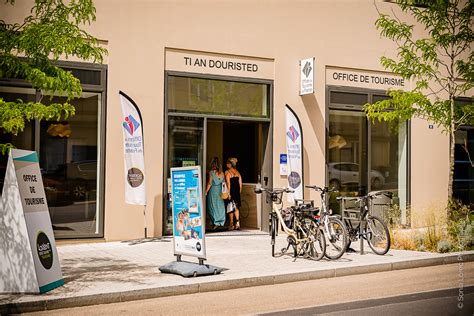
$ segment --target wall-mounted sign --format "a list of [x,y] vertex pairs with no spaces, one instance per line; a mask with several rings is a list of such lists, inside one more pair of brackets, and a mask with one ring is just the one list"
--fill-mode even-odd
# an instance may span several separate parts
[[289,173],[288,172],[287,165],[288,167],[287,160],[287,154],[280,154],[280,175],[285,176]]
[[2,194],[0,213],[0,274],[2,278],[0,285],[0,292],[44,293],[64,284],[58,256],[48,207],[36,152],[16,149],[12,149],[9,156]]
[[273,60],[269,59],[239,56],[224,54],[209,53],[185,50],[171,49],[166,49],[166,70],[171,71],[187,72],[191,73],[210,74],[227,76],[244,77],[264,79],[273,79],[273,68],[274,70]]
[[408,90],[409,88],[409,83],[399,76],[389,73],[365,71],[353,69],[348,69],[328,67],[326,70],[326,85],[345,86],[379,90],[397,89]]
[[311,58],[300,60],[300,95],[310,94],[314,93],[314,57]]
[[185,167],[171,168],[171,182],[173,222],[173,231],[174,255],[187,255],[196,257],[206,259],[205,238],[205,220],[203,216],[202,189],[200,166],[194,166],[190,167]]

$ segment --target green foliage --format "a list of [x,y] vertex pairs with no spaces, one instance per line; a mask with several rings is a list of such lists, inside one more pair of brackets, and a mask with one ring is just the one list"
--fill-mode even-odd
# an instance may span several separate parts
[[[390,89],[387,93],[392,98],[363,106],[368,119],[390,122],[392,125],[401,123],[414,117],[425,119],[435,124],[450,136],[450,159],[448,189],[448,196],[452,198],[453,186],[455,133],[461,125],[474,125],[474,98],[466,94],[474,87],[474,54],[472,50],[474,38],[474,0],[396,0],[404,16],[409,16],[416,21],[416,25],[401,20],[393,9],[391,16],[380,12],[375,24],[382,36],[393,41],[397,45],[396,58],[381,56],[381,64],[388,70],[413,83],[413,89],[409,91]],[[467,97],[471,102],[455,102],[458,97]]]
[[453,133],[460,125],[469,124],[474,124],[474,103],[463,105],[454,102],[454,98],[465,95],[468,90],[474,87],[474,53],[471,49],[474,40],[473,23],[474,2],[457,0],[398,0],[397,3],[403,12],[413,17],[424,29],[425,38],[418,38],[414,36],[422,30],[415,30],[416,26],[400,20],[393,11],[391,16],[381,13],[376,22],[376,26],[380,31],[382,36],[395,42],[397,46],[397,58],[381,57],[381,64],[388,70],[399,75],[407,80],[413,80],[414,86],[413,91],[389,90],[390,99],[377,102],[373,104],[366,104],[364,108],[369,119],[392,122],[397,121],[403,122],[414,117],[423,118],[436,124],[446,132]]
[[[45,95],[59,94],[67,97],[65,103],[45,105],[40,102],[26,102],[19,100],[8,102],[0,98],[0,127],[6,133],[11,133],[15,135],[23,130],[27,121],[34,120],[58,120],[62,117],[66,118],[70,115],[74,115],[74,108],[71,104],[71,100],[80,96],[82,92],[80,81],[70,73],[56,66],[54,62],[62,58],[74,56],[83,60],[101,63],[107,50],[100,46],[96,38],[80,28],[81,24],[89,24],[95,20],[95,8],[91,0],[35,0],[30,15],[26,17],[22,23],[10,24],[0,20],[0,76],[10,78],[23,79],[29,82],[33,88]],[[14,4],[15,0],[8,0],[1,10],[8,10],[7,6]],[[2,144],[0,149],[4,151],[12,144]]]
[[440,253],[445,253],[449,252],[453,249],[453,245],[452,245],[451,241],[442,239],[444,240],[440,240],[437,245],[437,252]]
[[470,206],[466,205],[455,199],[451,199],[448,204],[448,233],[453,241],[454,241],[457,249],[460,250],[466,250],[472,248],[474,244],[473,236],[473,227],[474,213]]

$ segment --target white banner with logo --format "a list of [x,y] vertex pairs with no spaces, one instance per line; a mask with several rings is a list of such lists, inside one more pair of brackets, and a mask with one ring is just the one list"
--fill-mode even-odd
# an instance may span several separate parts
[[303,176],[302,137],[302,130],[300,122],[295,112],[286,104],[286,137],[287,157],[288,187],[296,191],[287,195],[289,202],[294,202],[294,199],[303,199]]
[[10,153],[3,188],[0,212],[0,256],[1,260],[0,269],[1,280],[0,285],[0,292],[20,292],[43,293],[65,284],[63,280],[48,207],[37,155],[35,151],[12,149]]
[[314,93],[314,57],[311,58],[300,60],[300,95],[303,95],[310,94]]
[[133,100],[121,91],[119,92],[123,117],[122,124],[124,140],[125,177],[125,200],[127,204],[146,205],[145,167],[144,160],[143,127],[142,119],[138,107]]

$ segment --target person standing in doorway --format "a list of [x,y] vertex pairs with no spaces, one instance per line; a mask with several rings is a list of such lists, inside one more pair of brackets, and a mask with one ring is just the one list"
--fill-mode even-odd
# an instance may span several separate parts
[[210,165],[210,169],[208,177],[208,181],[206,190],[208,214],[209,214],[211,222],[211,230],[215,230],[216,228],[224,226],[225,220],[225,206],[224,202],[221,197],[222,189],[222,185],[225,180],[225,176],[222,170],[222,166],[221,166],[217,157],[214,157]]
[[241,203],[241,198],[240,198],[242,187],[242,178],[239,172],[236,168],[237,158],[228,158],[226,165],[228,169],[225,173],[226,184],[229,189],[230,196],[230,200],[235,203],[235,209],[229,213],[229,230],[240,230],[239,210]]

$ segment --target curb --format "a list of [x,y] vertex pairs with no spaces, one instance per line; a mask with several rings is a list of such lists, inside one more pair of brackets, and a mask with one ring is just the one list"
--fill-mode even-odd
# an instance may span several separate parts
[[404,261],[389,263],[385,263],[363,266],[338,268],[315,271],[311,271],[268,276],[252,277],[246,278],[193,284],[162,287],[138,290],[73,297],[46,299],[29,302],[12,303],[0,304],[0,315],[21,313],[87,306],[93,305],[115,303],[171,296],[226,290],[266,285],[270,285],[319,279],[391,271],[457,263],[460,262],[459,257],[462,254],[462,262],[469,262],[474,261],[474,253],[470,252],[464,254],[460,253],[442,257],[418,259],[409,261]]

